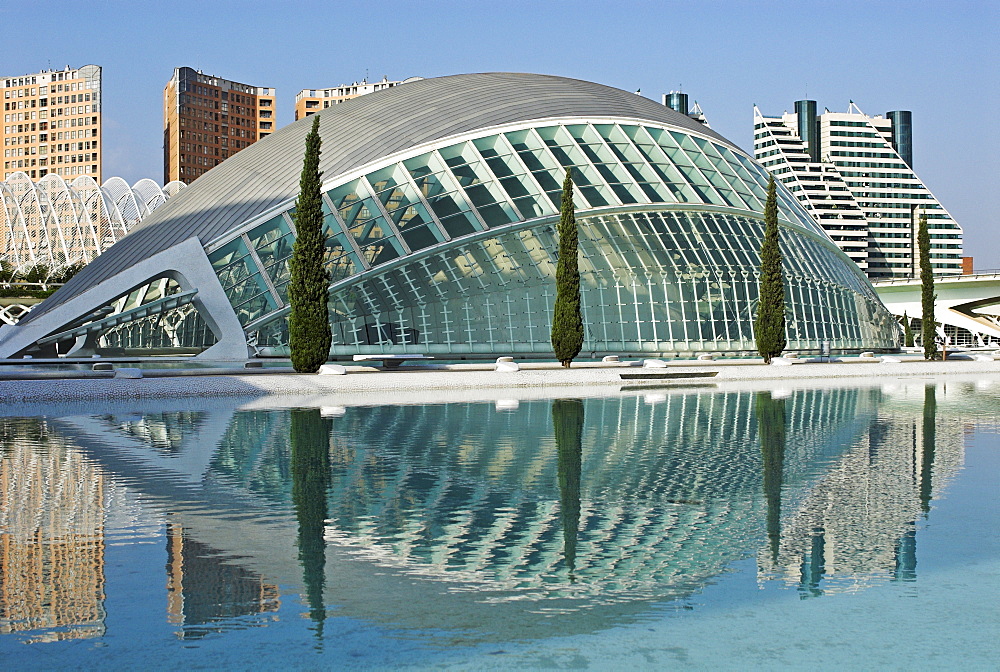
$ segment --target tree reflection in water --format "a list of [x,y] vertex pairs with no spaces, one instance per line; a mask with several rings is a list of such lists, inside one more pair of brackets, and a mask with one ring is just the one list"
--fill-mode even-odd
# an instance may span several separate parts
[[584,408],[583,401],[579,399],[558,399],[553,401],[552,408],[553,427],[558,455],[558,480],[560,496],[560,505],[564,544],[564,556],[571,583],[575,583],[575,566],[578,532],[581,508],[580,491],[582,456],[582,432],[584,417]]
[[324,597],[325,575],[325,549],[324,532],[328,511],[327,496],[331,481],[330,474],[329,441],[332,421],[322,418],[320,409],[293,409],[291,413],[290,431],[292,484],[292,494],[298,525],[298,557],[302,567],[310,618],[314,621],[317,640],[322,641],[323,625],[326,615]]
[[766,516],[766,526],[772,563],[777,563],[779,558],[781,530],[781,496],[786,438],[786,415],[784,399],[775,399],[770,392],[759,392],[756,401],[756,412],[762,453],[763,485],[767,509]]
[[930,502],[932,498],[932,476],[935,454],[936,428],[936,397],[934,385],[927,385],[924,389],[923,424],[922,458],[921,462],[920,495],[921,507],[925,518],[930,510]]

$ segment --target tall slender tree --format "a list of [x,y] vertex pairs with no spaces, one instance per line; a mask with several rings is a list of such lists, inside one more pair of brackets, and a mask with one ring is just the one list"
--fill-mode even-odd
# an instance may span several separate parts
[[291,309],[289,319],[289,344],[293,368],[298,372],[315,373],[328,358],[332,337],[327,307],[329,275],[323,264],[325,241],[322,229],[323,218],[321,194],[321,172],[319,168],[321,141],[319,134],[319,114],[314,116],[311,132],[306,137],[306,146],[295,213],[296,237],[290,262],[290,277],[288,292]]
[[904,346],[910,348],[914,347],[914,336],[912,328],[910,324],[910,319],[904,310],[903,320]]
[[556,295],[551,334],[551,341],[556,357],[564,367],[569,368],[573,360],[581,351],[583,343],[583,328],[581,311],[580,282],[578,263],[578,231],[573,200],[573,184],[571,170],[567,168],[562,191],[561,206],[561,216],[558,228],[558,256],[556,274]]
[[938,358],[938,351],[936,338],[935,309],[935,297],[933,274],[930,255],[930,242],[927,218],[925,214],[920,217],[917,236],[921,286],[922,327],[921,336],[925,360],[933,360]]
[[765,363],[770,363],[773,357],[779,356],[786,346],[784,293],[779,242],[778,213],[775,182],[772,176],[769,181],[765,206],[765,231],[760,253],[761,261],[759,284],[759,299],[757,316],[754,326],[756,346]]

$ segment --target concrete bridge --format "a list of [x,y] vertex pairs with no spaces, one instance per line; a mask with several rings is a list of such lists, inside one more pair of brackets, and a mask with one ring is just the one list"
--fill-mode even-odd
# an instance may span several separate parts
[[[939,323],[938,334],[947,337],[949,343],[954,345],[978,347],[1000,346],[1000,269],[961,276],[939,276],[934,278],[935,294],[935,321]],[[921,284],[919,278],[877,281],[873,283],[879,297],[894,315],[901,318],[904,313],[910,318],[921,318]]]

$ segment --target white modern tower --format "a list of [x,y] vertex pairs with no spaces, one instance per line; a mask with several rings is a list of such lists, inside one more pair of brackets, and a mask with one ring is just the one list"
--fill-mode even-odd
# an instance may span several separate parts
[[816,101],[796,100],[794,112],[767,118],[754,106],[754,157],[793,193],[847,255],[873,279],[915,277],[919,272],[915,237],[920,216],[927,215],[931,240],[932,267],[937,275],[962,274],[962,229],[913,171],[911,112],[896,110],[875,118],[865,115],[852,100],[847,111],[816,113]]

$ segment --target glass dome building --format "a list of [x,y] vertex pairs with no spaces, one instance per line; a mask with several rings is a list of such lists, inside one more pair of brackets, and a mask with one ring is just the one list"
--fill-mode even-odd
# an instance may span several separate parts
[[[555,291],[556,224],[564,169],[574,171],[586,355],[755,351],[753,329],[767,172],[740,148],[697,121],[640,96],[591,82],[534,74],[489,73],[426,79],[370,94],[320,112],[327,268],[330,272],[331,355],[420,353],[440,356],[511,354],[551,356],[550,323]],[[0,357],[63,354],[189,352],[211,360],[287,354],[288,264],[295,236],[293,215],[306,134],[312,122],[304,118],[234,156],[176,195],[15,327],[0,329]],[[786,291],[788,350],[816,349],[826,340],[836,349],[895,348],[897,328],[867,280],[788,191],[779,185],[779,213]]]

